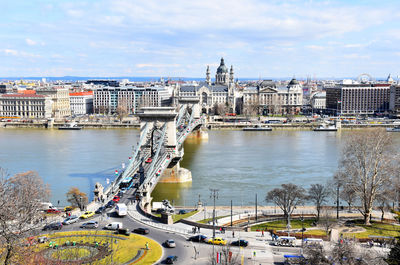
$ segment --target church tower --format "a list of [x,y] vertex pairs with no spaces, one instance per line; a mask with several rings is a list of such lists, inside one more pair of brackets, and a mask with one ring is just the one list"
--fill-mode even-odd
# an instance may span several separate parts
[[206,83],[209,85],[211,85],[210,71],[209,66],[207,66],[206,75]]
[[234,83],[234,76],[233,65],[231,65],[230,72],[229,83],[232,84]]
[[217,69],[216,77],[216,81],[215,84],[218,85],[228,85],[228,70],[226,66],[225,65],[224,60],[225,59],[221,58],[220,66]]

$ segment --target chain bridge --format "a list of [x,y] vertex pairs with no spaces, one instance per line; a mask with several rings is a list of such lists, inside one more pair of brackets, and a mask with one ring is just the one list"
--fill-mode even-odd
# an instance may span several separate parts
[[143,205],[149,205],[151,201],[150,195],[158,182],[163,172],[167,169],[174,168],[183,157],[184,153],[183,144],[188,135],[194,131],[199,129],[204,123],[204,119],[201,115],[201,110],[198,97],[183,97],[179,99],[178,108],[172,107],[152,107],[142,108],[142,112],[137,115],[140,117],[140,138],[135,147],[129,163],[123,173],[118,176],[105,191],[104,193],[108,195],[114,194],[123,180],[129,177],[138,178],[136,195],[141,197]]

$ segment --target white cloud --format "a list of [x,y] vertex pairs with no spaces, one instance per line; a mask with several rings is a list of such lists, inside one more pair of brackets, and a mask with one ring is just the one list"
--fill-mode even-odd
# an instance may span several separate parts
[[25,40],[28,45],[33,46],[37,44],[37,42],[31,39],[27,38]]
[[11,49],[4,49],[1,51],[7,55],[11,55],[16,56],[18,55],[18,51]]

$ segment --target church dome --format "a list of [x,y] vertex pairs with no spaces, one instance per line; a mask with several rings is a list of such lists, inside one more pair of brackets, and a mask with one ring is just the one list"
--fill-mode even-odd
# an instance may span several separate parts
[[226,73],[228,73],[228,70],[224,63],[224,59],[222,58],[221,57],[221,62],[219,67],[217,69],[217,74]]
[[299,85],[299,82],[294,78],[289,82],[288,86],[292,86]]

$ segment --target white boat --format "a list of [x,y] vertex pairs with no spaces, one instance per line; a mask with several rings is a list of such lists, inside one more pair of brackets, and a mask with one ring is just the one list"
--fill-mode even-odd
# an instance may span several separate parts
[[62,126],[57,129],[62,130],[81,130],[82,128],[81,126],[77,126],[79,125],[75,122],[70,122],[72,123],[68,123],[63,126]]
[[315,131],[337,131],[337,127],[333,124],[322,124],[316,128],[312,129]]
[[392,128],[386,128],[386,131],[389,132],[400,132],[400,126],[395,126]]
[[241,130],[246,131],[272,131],[272,128],[268,126],[264,126],[264,127],[260,125],[256,125],[251,127],[246,127]]

